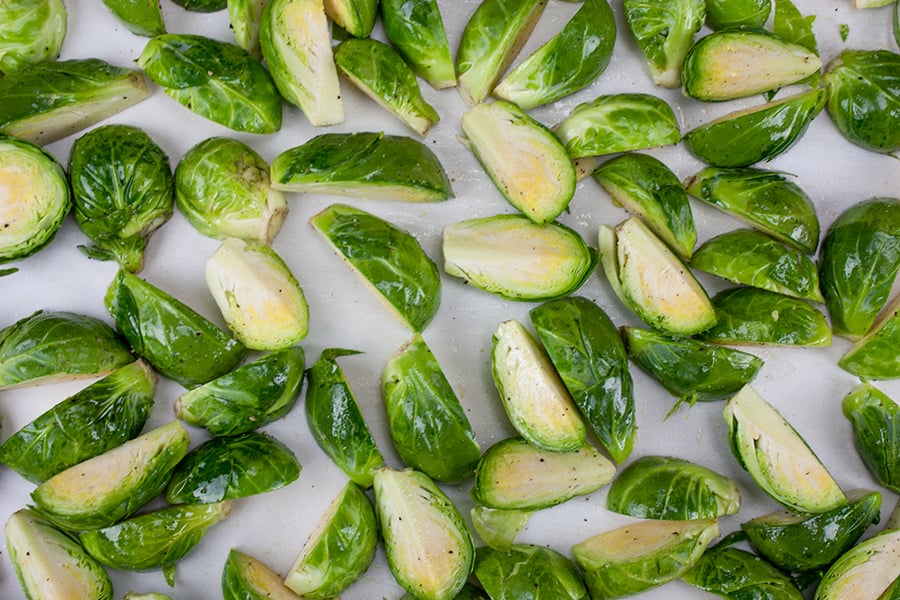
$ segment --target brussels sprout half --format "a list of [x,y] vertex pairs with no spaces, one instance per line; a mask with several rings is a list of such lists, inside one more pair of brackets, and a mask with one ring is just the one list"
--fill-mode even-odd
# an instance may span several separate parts
[[900,529],[892,529],[878,534],[854,546],[833,563],[823,576],[815,592],[814,600],[837,600],[851,598],[885,598],[881,594],[891,588],[900,570]]
[[758,556],[742,549],[724,546],[716,546],[706,552],[682,577],[684,581],[706,592],[726,598],[762,598],[784,600],[803,600],[805,597],[792,578]]
[[158,0],[102,0],[113,14],[128,30],[136,35],[151,37],[166,33],[160,4]]
[[474,574],[480,584],[491,598],[520,598],[535,597],[535,590],[540,590],[539,596],[559,600],[588,600],[589,597],[580,573],[570,560],[555,550],[541,546],[518,544],[506,549],[496,549],[488,547],[479,548],[476,555]]
[[894,298],[875,322],[869,332],[855,342],[851,347],[838,361],[838,365],[845,370],[863,379],[893,379],[900,378],[900,358],[896,351],[900,338],[900,295]]
[[652,0],[624,0],[624,7],[626,20],[638,46],[646,58],[646,63],[655,84],[663,87],[674,88],[680,86],[682,65],[687,54],[694,43],[694,37],[703,25],[707,10],[707,3],[703,0],[678,0],[662,3]]
[[283,578],[257,559],[232,547],[229,553],[222,571],[221,582],[223,600],[303,600],[283,584]]
[[0,5],[0,76],[20,70],[28,65],[58,58],[67,30],[67,11],[63,0],[8,0]]
[[863,383],[844,398],[842,404],[843,413],[853,427],[855,445],[859,454],[869,471],[880,484],[896,492],[900,492],[900,407],[891,398],[869,383]]
[[715,31],[732,27],[741,27],[750,29],[763,27],[766,23],[771,12],[772,0],[706,0],[706,25]]
[[379,4],[382,25],[389,41],[406,60],[414,71],[436,89],[452,87],[456,85],[456,72],[439,7],[436,0],[381,0]]

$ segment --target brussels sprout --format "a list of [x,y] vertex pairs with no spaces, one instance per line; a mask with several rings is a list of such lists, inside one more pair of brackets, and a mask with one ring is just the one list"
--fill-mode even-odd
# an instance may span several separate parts
[[574,194],[576,182],[575,170],[565,148],[551,131],[512,103],[500,100],[492,103],[481,103],[473,107],[462,116],[461,124],[467,143],[497,188],[509,203],[536,223],[542,224],[552,221],[567,208]]
[[374,482],[376,512],[381,529],[388,565],[396,580],[404,588],[419,600],[451,600],[462,589],[474,566],[475,552],[473,539],[459,511],[446,495],[423,473],[410,469],[399,471],[384,467],[376,472]]
[[860,456],[870,472],[881,485],[900,493],[900,407],[891,398],[869,383],[863,383],[844,398],[842,405],[843,413],[853,426],[855,444]]
[[644,154],[628,153],[609,160],[595,169],[592,174],[594,178],[612,198],[614,203],[641,217],[656,235],[668,244],[677,254],[686,259],[690,259],[697,239],[693,216],[687,195],[678,177],[663,163],[654,157]]
[[607,497],[606,505],[609,510],[634,517],[667,520],[685,520],[714,519],[724,515],[735,514],[740,506],[740,493],[734,481],[700,465],[678,458],[650,455],[641,457],[622,470],[611,485]]
[[334,51],[334,60],[339,72],[350,80],[353,84],[417,133],[422,136],[440,119],[435,109],[423,98],[415,74],[400,54],[386,44],[377,40],[350,38],[342,42]]
[[726,598],[753,598],[777,600],[803,600],[804,596],[791,578],[763,559],[747,551],[732,547],[718,546],[706,552],[682,577],[684,581],[704,591]]
[[262,54],[268,65],[275,83],[284,99],[299,107],[313,126],[324,126],[344,122],[344,112],[337,72],[334,62],[325,8],[322,0],[270,0],[264,9],[260,25],[260,42]]
[[681,72],[683,62],[694,42],[694,36],[702,28],[707,9],[707,3],[702,0],[680,0],[663,3],[652,0],[625,0],[624,7],[626,20],[639,48],[645,56],[650,73],[655,84],[663,87],[674,88],[680,86]]
[[164,489],[174,467],[186,454],[189,443],[188,434],[179,421],[173,421],[58,473],[38,486],[30,495],[38,508],[48,519],[67,529],[87,529],[105,527],[133,513]]
[[626,459],[633,447],[636,435],[635,410],[632,379],[629,371],[626,352],[614,324],[600,307],[582,296],[551,301],[531,310],[529,315],[545,350],[575,403],[612,458],[620,463]]
[[472,496],[480,506],[503,510],[532,511],[560,504],[576,496],[588,494],[611,482],[616,467],[598,451],[588,444],[569,452],[560,452],[543,450],[520,438],[510,438],[493,444],[483,455],[476,470]]
[[544,300],[565,296],[579,289],[595,269],[597,261],[596,251],[588,246],[577,232],[560,223],[536,224],[523,215],[498,215],[490,217],[470,219],[445,226],[443,230],[443,242],[444,270],[448,275],[461,278],[468,284],[508,299],[525,301]]
[[672,394],[686,402],[721,400],[732,396],[753,379],[763,364],[763,360],[749,353],[681,336],[673,336],[650,330],[624,327],[622,331],[629,358]]
[[224,566],[221,579],[223,600],[303,600],[284,585],[282,577],[255,558],[232,547]]
[[[805,47],[818,55],[818,46],[812,26],[816,16],[804,16],[790,0],[777,0],[775,6],[773,25],[773,32],[782,39]],[[813,85],[818,79],[817,72],[810,78]]]
[[847,598],[884,598],[881,594],[891,587],[900,569],[900,530],[895,529],[880,533],[856,545],[845,553],[828,568],[816,590],[814,600],[835,600]]
[[285,580],[285,586],[307,599],[335,597],[354,582],[366,571],[373,559],[378,541],[378,527],[373,506],[365,492],[355,483],[349,482],[331,504],[306,542],[300,554],[291,567]]
[[765,25],[771,12],[772,0],[706,0],[706,24],[713,30],[725,29],[730,27],[759,28]]
[[563,555],[549,548],[531,545],[519,544],[503,550],[486,547],[478,548],[474,572],[479,582],[491,598],[551,598],[559,600],[589,600],[581,575],[573,563]]
[[436,481],[459,482],[472,474],[481,455],[473,430],[458,399],[435,357],[420,334],[416,334],[390,357],[382,375],[381,386],[391,437],[398,454],[405,464],[423,472]]
[[613,598],[640,593],[678,578],[699,560],[709,543],[720,534],[715,519],[694,521],[642,521],[594,536],[572,547],[576,564],[584,571],[587,588],[592,598]]
[[613,12],[606,0],[584,0],[581,7],[557,35],[547,42],[505,76],[493,91],[493,95],[516,104],[524,111],[556,101],[588,86],[606,69],[611,59],[616,37],[616,26]]
[[453,196],[450,181],[437,157],[422,143],[409,137],[365,132],[352,134],[338,133],[322,134],[297,147],[285,151],[272,162],[271,171],[273,186],[277,189],[294,192],[316,192],[371,199],[398,200],[416,202],[445,200]]
[[62,61],[47,61],[34,64],[0,79],[0,132],[44,145],[78,132],[147,98],[149,94],[145,79],[139,70],[115,67],[101,60],[92,58]]
[[0,330],[0,389],[102,375],[107,374],[134,361],[125,342],[114,329],[102,321],[91,316],[62,311],[46,311],[40,310]]
[[378,0],[324,0],[324,8],[328,17],[338,26],[356,38],[367,38],[373,29],[378,12]]
[[851,347],[838,361],[838,365],[845,370],[863,379],[893,379],[900,378],[900,356],[896,354],[897,345],[900,341],[900,295],[897,295],[887,307],[868,333],[854,343]]
[[221,11],[225,9],[227,4],[227,0],[172,0],[178,5],[189,11],[205,13]]
[[71,152],[69,170],[72,185],[73,213],[80,228],[95,245],[81,248],[89,257],[99,260],[115,260],[125,269],[132,272],[140,271],[143,265],[143,253],[150,236],[171,217],[174,209],[174,184],[172,171],[166,154],[142,129],[128,125],[107,125],[92,130],[75,141]]
[[281,488],[298,479],[301,469],[301,465],[291,450],[273,437],[252,431],[232,436],[213,438],[190,451],[174,470],[166,490],[166,499],[172,504],[214,503],[273,491]]
[[539,448],[550,451],[567,451],[577,449],[583,445],[586,437],[586,429],[576,406],[546,353],[538,341],[534,339],[521,323],[513,319],[500,323],[492,336],[491,362],[493,379],[510,422],[523,438]]
[[136,35],[151,37],[166,33],[160,4],[158,0],[102,0],[113,14],[128,30]]
[[288,348],[300,342],[308,334],[309,310],[304,293],[288,266],[272,248],[263,244],[228,237],[206,262],[206,278],[207,286],[229,328],[238,340],[248,348],[259,350],[279,350]]
[[422,331],[436,314],[440,303],[440,275],[436,265],[428,256],[414,236],[374,215],[347,205],[333,204],[310,219],[311,223],[353,270],[359,274],[395,316],[413,331]]
[[152,409],[157,377],[146,364],[139,360],[115,371],[55,405],[8,438],[0,447],[0,461],[13,469],[29,481],[40,483],[66,468],[111,449],[139,435]]
[[[31,142],[0,134],[0,185],[4,190],[3,210],[2,215],[3,226],[0,232],[0,264],[27,257],[47,246],[54,238],[69,210],[71,201],[69,187],[65,172],[53,156]],[[5,78],[0,78],[1,86]]]
[[109,576],[101,565],[87,554],[83,548],[71,537],[57,529],[33,510],[21,509],[10,515],[5,526],[6,547],[11,561],[26,598],[33,600],[56,598],[65,598],[69,600],[113,600],[113,587]]
[[203,427],[215,436],[236,435],[257,429],[286,415],[294,405],[300,393],[304,375],[304,350],[298,346],[262,356],[180,396],[174,406],[175,416],[191,425]]
[[764,492],[788,509],[799,513],[810,514],[825,512],[846,504],[846,498],[838,485],[803,439],[778,411],[748,385],[725,404],[724,416],[729,432],[730,447],[739,464],[747,471]]
[[665,101],[649,94],[635,93],[625,93],[612,95],[603,95],[590,102],[579,104],[554,128],[572,158],[603,155],[675,144],[681,140],[680,126],[672,109]]
[[406,60],[414,71],[436,89],[456,86],[455,66],[450,50],[439,7],[436,0],[381,0],[379,4],[382,25],[389,41]]
[[384,459],[368,428],[348,382],[336,360],[340,356],[356,354],[354,350],[327,349],[322,351],[321,357],[308,371],[308,382],[305,400],[305,407],[308,425],[313,436],[320,447],[355,483],[366,488],[372,485],[375,471],[384,465]]
[[804,254],[786,247],[781,243],[758,231],[744,229],[726,233],[707,240],[696,252],[690,263],[693,268],[713,274],[735,283],[747,285],[798,298],[820,302],[824,302],[818,283],[818,272],[815,263]]
[[281,98],[267,70],[244,49],[232,44],[197,35],[187,34],[163,34],[150,39],[136,62],[154,82],[164,88],[165,93],[195,113],[216,123],[237,131],[263,134],[276,132],[281,128],[282,118]]
[[63,0],[9,0],[0,5],[0,76],[15,72],[30,64],[57,59],[67,32],[67,11]]
[[707,167],[684,182],[688,193],[745,222],[780,241],[797,248],[808,254],[813,253],[817,247],[820,229],[815,207],[808,195],[797,185],[787,180],[779,173],[756,169],[723,169]]
[[871,524],[878,522],[880,514],[881,495],[878,491],[856,490],[847,494],[847,504],[816,515],[800,515],[784,510],[757,517],[741,524],[741,528],[746,535],[754,549],[774,565],[787,572],[805,572],[825,568],[853,546]]
[[479,505],[475,505],[470,512],[471,521],[476,534],[489,546],[493,548],[507,549],[513,544],[516,537],[525,527],[529,520],[533,511],[529,510],[501,509],[491,508]]
[[175,170],[175,199],[178,209],[197,230],[205,235],[220,239],[232,237],[262,244],[270,244],[282,225],[288,210],[284,193],[271,187],[269,166],[262,157],[246,144],[237,140],[213,136],[192,147],[182,158]]
[[456,68],[459,92],[464,100],[470,105],[478,104],[486,98],[507,68],[516,57],[542,14],[546,5],[546,0],[482,0],[466,24],[456,54]]
[[601,224],[599,239],[601,258],[604,271],[614,291],[624,304],[651,327],[670,334],[689,335],[708,329],[716,323],[716,315],[711,302],[704,289],[672,251],[661,241],[637,217],[631,216],[614,228]]
[[124,600],[172,600],[169,596],[161,593],[155,592],[142,593],[131,591],[125,594]]
[[685,145],[693,154],[705,162],[717,167],[745,167],[764,160],[770,160],[783,153],[795,144],[806,131],[810,123],[824,106],[826,94],[825,90],[817,89],[746,109],[730,113],[695,128],[684,135]]
[[259,32],[263,11],[268,0],[227,0],[227,7],[230,27],[234,35],[236,44],[245,50],[252,56],[258,60],[262,57]]
[[892,153],[900,150],[900,72],[900,54],[884,50],[848,50],[829,64],[823,79],[828,91],[827,112],[843,136],[853,143],[868,150],[883,153]]

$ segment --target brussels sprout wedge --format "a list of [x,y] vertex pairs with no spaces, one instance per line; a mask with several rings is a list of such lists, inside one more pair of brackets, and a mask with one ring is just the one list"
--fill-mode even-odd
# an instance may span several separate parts
[[508,549],[514,542],[516,537],[526,526],[533,511],[529,510],[503,509],[490,508],[476,504],[470,511],[470,515],[473,527],[477,535],[489,546],[493,548]]
[[136,35],[151,37],[166,33],[166,28],[164,23],[159,0],[103,0],[103,2],[115,16],[128,30]]
[[472,496],[481,507],[505,510],[532,511],[560,504],[576,496],[588,494],[611,482],[616,467],[598,451],[589,445],[584,445],[572,451],[560,452],[543,450],[520,438],[511,438],[496,443],[484,453],[477,467]]
[[437,90],[456,86],[456,72],[440,10],[436,0],[382,0],[379,4],[382,25],[389,41],[405,59],[416,73]]
[[490,217],[470,219],[445,226],[443,232],[444,271],[449,275],[463,279],[467,284],[508,299],[528,301],[552,299],[570,294],[582,286],[596,267],[597,255],[574,230],[560,223],[536,224],[523,215],[497,215]]
[[338,26],[356,38],[367,38],[373,29],[378,12],[378,0],[324,0],[324,6],[327,16]]
[[884,313],[876,320],[869,332],[855,342],[851,347],[838,361],[838,365],[845,370],[863,379],[874,379],[879,380],[900,378],[900,358],[896,351],[900,338],[900,295],[897,295],[885,309]]
[[869,383],[863,383],[844,398],[842,405],[843,414],[850,421],[853,428],[855,445],[859,454],[869,471],[881,485],[896,492],[900,492],[900,424],[900,407],[891,398]]
[[232,548],[224,565],[221,578],[223,600],[303,600],[283,584],[283,578],[257,559],[236,549]]
[[32,64],[57,59],[67,32],[68,14],[63,0],[9,0],[0,5],[0,76],[12,73]]
[[575,169],[564,147],[553,133],[514,104],[500,100],[492,103],[481,103],[473,107],[462,116],[462,130],[469,146],[498,189],[510,204],[536,223],[542,224],[552,221],[566,209],[575,192],[576,176]]
[[310,536],[285,578],[285,586],[303,597],[312,599],[335,597],[354,582],[366,571],[374,556],[378,539],[378,527],[373,506],[365,492],[355,483],[349,482],[331,504],[320,520],[318,526]]
[[518,544],[507,549],[479,548],[476,555],[474,574],[490,598],[520,598],[535,597],[537,589],[541,597],[553,598],[559,600],[588,600],[589,597],[580,573],[570,560],[555,550],[541,546]]
[[706,592],[725,598],[761,598],[783,600],[803,600],[805,597],[792,578],[761,558],[747,551],[732,547],[717,546],[707,551],[682,577],[684,581]]
[[413,331],[422,331],[436,314],[440,303],[440,275],[436,265],[424,251],[415,237],[374,215],[347,205],[334,204],[311,218],[310,222],[352,269],[357,272],[398,319]]
[[257,59],[262,58],[259,33],[263,10],[268,0],[227,0],[227,9],[230,27],[233,32],[236,44],[245,50],[252,56]]
[[8,519],[5,526],[6,549],[25,596],[30,599],[61,598],[72,600],[113,600],[113,587],[109,576],[101,565],[90,556],[71,536],[60,531],[33,510],[22,509],[13,513]]
[[662,3],[651,0],[624,0],[624,8],[626,20],[639,48],[646,58],[646,63],[655,84],[663,87],[674,88],[680,86],[682,65],[694,41],[694,37],[703,25],[709,3],[702,0],[680,0]]
[[732,398],[725,406],[724,416],[729,432],[730,448],[738,462],[770,497],[788,509],[799,513],[810,514],[819,513],[834,509],[846,503],[846,498],[838,485],[803,439],[777,410],[748,385]]
[[765,25],[770,15],[772,7],[772,0],[706,0],[706,23],[712,30],[719,30],[734,27],[741,27],[747,29],[761,28]]
[[854,546],[832,564],[823,576],[814,596],[814,600],[836,600],[848,598],[883,598],[882,594],[891,587],[900,569],[900,529],[893,529],[878,534]]

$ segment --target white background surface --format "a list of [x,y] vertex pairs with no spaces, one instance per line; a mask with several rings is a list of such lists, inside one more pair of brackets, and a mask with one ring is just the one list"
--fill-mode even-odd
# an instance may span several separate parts
[[[389,356],[411,336],[326,245],[307,221],[332,202],[350,202],[413,233],[439,265],[441,227],[464,218],[512,212],[460,140],[459,118],[466,108],[455,89],[435,91],[422,82],[424,94],[443,118],[424,139],[439,157],[452,180],[456,197],[444,203],[422,205],[289,194],[290,213],[273,246],[298,277],[310,304],[311,328],[303,345],[310,365],[324,348],[345,346],[365,353],[340,360],[378,444],[391,466],[400,467],[385,425],[379,389],[379,376]],[[236,546],[284,574],[346,478],[317,447],[307,428],[302,399],[286,418],[265,428],[294,451],[304,466],[299,481],[277,492],[236,501],[230,519],[214,527],[178,568],[176,588],[168,589],[161,573],[112,573],[117,599],[130,590],[164,592],[178,600],[219,598],[219,575],[229,549]],[[850,426],[840,411],[841,400],[859,381],[835,365],[849,343],[838,338],[828,349],[750,348],[767,362],[753,384],[805,438],[844,489],[877,488],[853,448]],[[441,310],[423,334],[468,413],[482,449],[512,434],[489,375],[490,335],[500,321],[514,318],[526,323],[533,304],[504,301],[444,276]],[[633,367],[639,431],[631,459],[649,454],[664,454],[692,460],[737,480],[744,500],[740,512],[719,521],[724,534],[735,529],[743,521],[778,508],[738,466],[728,450],[721,402],[684,407],[664,421],[675,399]],[[285,106],[283,131],[266,136],[235,133],[191,113],[153,85],[151,98],[104,122],[139,125],[168,153],[173,168],[188,148],[212,135],[232,136],[250,144],[268,160],[324,131],[378,131],[414,135],[342,80],[347,120],[341,125],[316,131],[296,108]],[[797,145],[768,166],[791,173],[816,204],[823,231],[844,208],[872,196],[900,196],[900,164],[896,159],[863,151],[842,139],[824,111]],[[41,309],[79,311],[111,322],[101,300],[117,265],[88,260],[75,247],[87,241],[70,216],[51,246],[18,264],[19,273],[0,279],[0,328]],[[684,131],[738,108],[761,103],[761,97],[708,106],[683,97],[680,91],[654,87],[623,18],[621,0],[611,1],[620,28],[610,68],[588,89],[531,113],[545,124],[554,125],[577,104],[604,94],[643,91],[665,98],[675,109]],[[204,262],[220,243],[197,233],[179,213],[151,238],[141,276],[223,326],[203,278]],[[844,47],[897,49],[890,35],[890,8],[856,11],[847,0],[796,0],[803,14],[818,14],[815,26],[823,62],[830,62]],[[61,59],[98,57],[117,65],[129,67],[147,42],[121,26],[98,0],[68,0],[69,28]],[[517,541],[547,545],[570,556],[572,544],[625,523],[628,518],[605,511],[605,490],[535,514]],[[0,392],[1,440],[88,383],[74,382]],[[592,179],[580,182],[569,211],[559,219],[579,231],[594,246],[600,223],[617,224],[625,215]],[[162,0],[168,31],[198,33],[231,42],[226,14],[193,14]],[[370,570],[342,596],[345,600],[399,598],[404,592],[391,578],[380,547]],[[599,270],[579,292],[602,306],[617,325],[641,324],[618,303]],[[520,60],[559,30],[579,4],[551,0]],[[0,519],[27,504],[32,486],[6,467],[0,467]],[[454,52],[465,23],[478,4],[473,0],[439,1]],[[693,201],[700,241],[741,225],[737,221]],[[651,151],[683,179],[703,166],[680,145]],[[172,406],[182,388],[161,380],[148,429],[173,419]],[[0,598],[23,597],[3,546],[0,564]],[[679,581],[640,596],[673,600],[701,597],[705,594]],[[444,487],[466,516],[471,505],[467,484]],[[75,135],[47,147],[65,166]],[[900,382],[882,382],[877,386],[900,401]],[[883,516],[894,507],[897,496],[883,489]],[[724,285],[710,277],[700,277],[711,294]],[[194,446],[208,437],[202,430],[190,429]],[[839,24],[851,26],[847,42],[839,38]]]

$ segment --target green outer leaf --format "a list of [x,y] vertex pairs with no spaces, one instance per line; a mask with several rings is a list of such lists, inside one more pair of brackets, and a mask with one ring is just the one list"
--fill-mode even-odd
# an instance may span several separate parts
[[863,383],[844,398],[842,405],[843,413],[853,426],[855,445],[859,454],[869,471],[881,485],[900,494],[900,407],[891,398],[869,383]]
[[707,9],[706,18],[706,23],[713,31],[732,27],[755,28],[763,27],[768,20],[771,10],[772,0],[706,0]]
[[216,12],[225,9],[227,4],[226,0],[173,0],[175,3],[189,11],[199,12],[203,13]]
[[414,0],[410,6],[409,0],[381,0],[380,5],[381,21],[388,40],[406,60],[417,74],[437,89],[456,86],[456,77],[455,68],[437,0]]
[[490,547],[500,549],[508,549],[514,542],[516,537],[526,526],[533,512],[529,510],[501,509],[490,508],[476,504],[470,511],[471,521],[476,534]]
[[781,600],[803,600],[804,596],[789,576],[783,573],[763,559],[747,551],[732,547],[723,547],[719,546],[706,552],[682,577],[686,582],[707,592],[728,598],[769,598]]
[[[812,26],[816,19],[816,15],[804,16],[790,0],[775,0],[775,6],[773,26],[773,32],[785,41],[803,46],[812,52],[818,55],[818,47]],[[762,22],[757,25],[762,26]]]
[[160,4],[159,0],[103,0],[104,4],[109,8],[118,20],[122,22],[132,34],[150,37],[166,33]]
[[517,544],[508,549],[478,548],[474,572],[479,582],[491,598],[530,598],[536,600],[588,600],[589,597],[581,576],[574,564],[565,556],[554,550],[540,546]]
[[267,0],[227,0],[227,8],[230,28],[232,29],[237,45],[244,49],[256,59],[260,59],[262,55],[260,46],[259,31],[262,15]]
[[405,464],[423,472],[436,481],[455,482],[468,478],[474,471],[481,454],[474,432],[456,395],[435,357],[420,334],[416,334],[390,357],[382,375],[381,386],[391,437],[398,454]]
[[372,32],[378,13],[378,6],[379,0],[326,0],[325,5],[326,13],[334,23],[356,38],[367,38]]
[[885,310],[867,334],[855,342],[851,347],[838,361],[838,365],[845,370],[863,379],[893,379],[900,378],[900,356],[896,351],[900,338],[900,295],[898,295]]
[[0,7],[0,76],[20,70],[28,65],[48,60],[57,60],[67,32],[67,11],[63,0],[6,0]]
[[257,559],[232,547],[224,565],[221,577],[222,600],[297,600],[296,596],[283,584],[283,578]]
[[703,25],[707,10],[707,3],[703,0],[684,0],[662,3],[652,0],[624,0],[624,7],[626,20],[638,46],[646,58],[646,62],[654,82],[658,85],[671,88],[678,87],[680,83],[682,65],[687,54],[694,42],[694,37]]
[[851,597],[847,594],[879,595],[891,588],[900,567],[900,530],[894,529],[882,532],[856,545],[841,556],[824,574],[814,596],[814,600],[836,600]]

